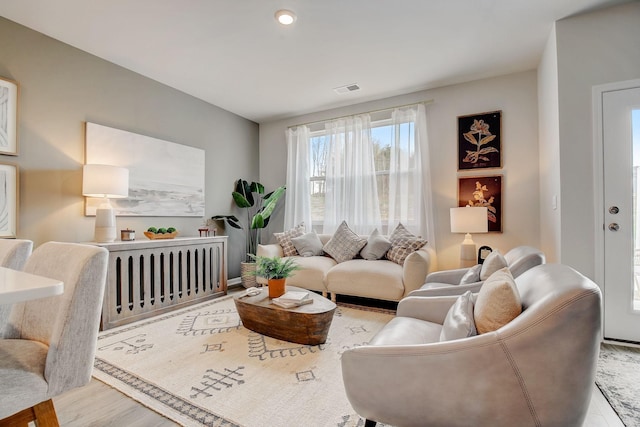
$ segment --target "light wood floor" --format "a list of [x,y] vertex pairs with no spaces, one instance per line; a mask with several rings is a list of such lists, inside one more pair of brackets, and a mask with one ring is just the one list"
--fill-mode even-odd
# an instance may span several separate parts
[[[173,427],[178,425],[157,413],[147,408],[114,389],[93,378],[89,385],[80,389],[73,390],[53,400],[61,427],[67,427]],[[624,427],[622,423],[595,385],[589,412],[583,427]]]

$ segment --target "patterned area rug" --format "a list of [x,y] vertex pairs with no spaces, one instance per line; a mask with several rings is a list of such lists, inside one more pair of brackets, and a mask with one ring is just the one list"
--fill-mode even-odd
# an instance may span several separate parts
[[640,348],[635,348],[606,344],[602,344],[596,375],[596,384],[621,419],[626,427],[640,427]]
[[300,345],[266,337],[242,327],[232,297],[228,296],[164,315],[103,332],[99,335],[94,377],[121,391],[148,407],[185,426],[295,426],[361,426],[365,423],[352,409],[346,397],[342,380],[340,360],[341,354],[347,349],[365,344],[393,315],[392,311],[339,305],[334,315],[327,342],[317,346]]

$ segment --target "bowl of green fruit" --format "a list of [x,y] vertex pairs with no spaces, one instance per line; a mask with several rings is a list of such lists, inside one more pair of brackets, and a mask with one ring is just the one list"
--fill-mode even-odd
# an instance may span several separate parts
[[152,240],[161,239],[172,239],[177,236],[178,232],[174,227],[168,227],[166,228],[162,227],[158,228],[154,227],[150,227],[143,233],[147,238]]

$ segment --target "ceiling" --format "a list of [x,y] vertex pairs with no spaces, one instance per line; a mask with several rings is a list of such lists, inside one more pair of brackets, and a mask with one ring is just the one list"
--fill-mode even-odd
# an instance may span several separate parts
[[[624,0],[89,0],[0,0],[0,15],[64,42],[258,123],[473,80],[536,68],[554,21],[576,14],[628,1]],[[289,27],[280,26],[273,16],[280,8],[292,9],[297,15],[297,21]],[[360,91],[338,94],[332,89],[354,83],[361,87]]]

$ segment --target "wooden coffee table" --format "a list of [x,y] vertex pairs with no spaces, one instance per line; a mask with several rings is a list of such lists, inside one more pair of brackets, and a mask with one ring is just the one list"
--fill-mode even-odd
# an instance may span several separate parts
[[263,288],[260,294],[255,296],[240,296],[234,298],[237,311],[243,324],[246,328],[264,335],[283,340],[301,344],[315,345],[325,343],[336,306],[333,302],[311,291],[287,285],[286,291],[303,291],[309,293],[309,298],[313,299],[313,303],[289,309],[280,307],[271,303],[268,294],[268,288]]

